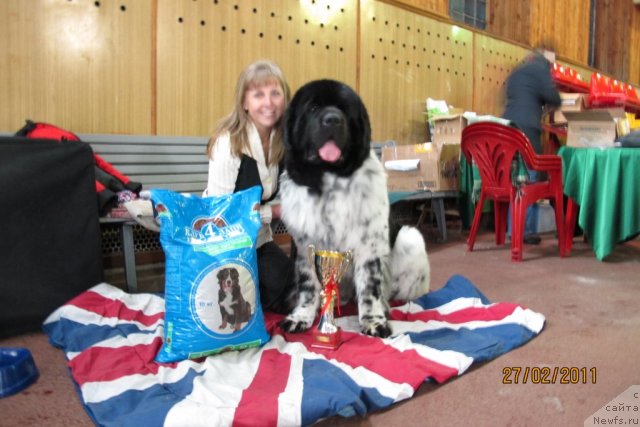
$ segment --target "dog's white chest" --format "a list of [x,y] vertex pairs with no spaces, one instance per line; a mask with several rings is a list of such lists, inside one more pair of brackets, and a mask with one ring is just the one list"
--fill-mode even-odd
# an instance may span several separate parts
[[361,246],[372,235],[371,230],[386,230],[389,209],[384,174],[377,159],[370,159],[350,177],[340,177],[327,173],[323,178],[323,187],[320,195],[310,193],[306,187],[297,185],[285,177],[282,184],[282,203],[283,219],[291,234],[297,238],[299,243],[311,243],[332,250],[346,250]]
[[233,297],[232,295],[229,291],[228,293],[224,293],[224,298],[220,301],[219,302],[220,306],[224,307],[228,314],[232,315],[234,312],[233,307],[232,309],[233,303]]

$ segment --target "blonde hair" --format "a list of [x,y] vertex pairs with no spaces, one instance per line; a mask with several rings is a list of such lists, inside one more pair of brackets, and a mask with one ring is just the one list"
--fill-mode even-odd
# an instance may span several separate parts
[[[225,133],[229,134],[232,153],[240,158],[244,152],[250,152],[250,147],[246,127],[251,120],[248,114],[243,107],[245,94],[250,89],[270,83],[277,83],[282,89],[285,101],[285,110],[290,100],[290,90],[281,70],[274,62],[267,60],[260,60],[249,65],[240,75],[237,82],[235,92],[235,103],[231,113],[219,121],[213,134],[208,141],[207,150],[207,155],[211,157],[214,145],[219,137]],[[276,124],[274,129],[275,133],[271,143],[271,155],[269,159],[269,165],[276,165],[282,160],[284,153],[283,134],[284,116]]]

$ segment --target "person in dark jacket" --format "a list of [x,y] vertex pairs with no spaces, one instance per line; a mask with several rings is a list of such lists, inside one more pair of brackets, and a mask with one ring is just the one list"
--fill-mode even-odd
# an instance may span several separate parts
[[[506,83],[506,100],[503,118],[508,119],[524,132],[537,154],[543,154],[541,138],[542,130],[541,122],[545,106],[554,107],[560,106],[561,102],[560,94],[552,78],[551,71],[552,64],[555,60],[555,55],[552,51],[540,48],[526,57],[522,64],[515,68],[509,76]],[[524,243],[535,244],[540,243],[540,237],[536,235],[537,221],[537,212],[529,208],[525,225],[524,238]],[[537,178],[537,173],[529,170],[529,180],[534,182]]]
[[561,105],[560,95],[552,78],[551,72],[553,53],[547,50],[537,50],[524,59],[523,63],[513,70],[507,80],[506,87],[506,103],[503,117],[515,123],[527,136],[537,154],[542,154],[541,133],[541,123],[544,106],[556,107]]

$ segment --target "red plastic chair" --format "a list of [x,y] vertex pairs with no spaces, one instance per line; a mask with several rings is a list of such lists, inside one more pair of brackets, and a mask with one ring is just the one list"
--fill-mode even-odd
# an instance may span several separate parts
[[551,71],[552,77],[559,90],[568,92],[589,93],[589,86],[573,68],[554,63]]
[[640,114],[640,99],[635,88],[630,84],[624,85],[624,92],[626,96],[626,100],[625,102],[629,109],[637,114]]
[[621,89],[621,87],[618,82],[610,78],[599,73],[593,72],[591,78],[589,88],[589,95],[588,102],[591,107],[623,106],[625,101],[626,95]]
[[589,89],[588,83],[583,80],[581,75],[575,70],[571,68],[567,68],[567,74],[572,82],[574,87],[574,92],[581,92],[588,93]]
[[636,90],[631,84],[627,84],[624,88],[625,93],[628,99],[638,101],[640,98],[639,98]]
[[564,68],[563,66],[558,64],[559,63],[554,63],[551,71],[552,77],[555,81],[562,81],[564,78]]
[[[494,200],[495,241],[498,246],[504,244],[508,209],[511,204],[511,222],[512,226],[511,247],[512,261],[522,261],[524,229],[527,208],[540,199],[549,199],[554,201],[555,217],[559,244],[560,256],[565,256],[566,248],[563,207],[562,159],[555,155],[537,155],[523,132],[516,128],[490,122],[479,122],[466,127],[462,132],[461,149],[468,162],[474,161],[479,170],[482,182],[480,197],[476,205],[473,221],[467,243],[469,252],[473,250],[482,212],[482,208],[486,199]],[[517,187],[511,184],[511,163],[518,151],[528,169],[547,173],[547,181],[524,183]]]

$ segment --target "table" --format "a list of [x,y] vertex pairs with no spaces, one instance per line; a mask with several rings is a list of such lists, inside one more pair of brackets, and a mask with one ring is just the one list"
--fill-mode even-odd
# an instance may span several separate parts
[[[391,204],[401,201],[408,201],[431,200],[431,206],[435,214],[437,226],[443,241],[447,241],[447,234],[445,214],[444,203],[444,198],[457,198],[459,194],[458,190],[442,191],[433,191],[426,190],[422,191],[409,192],[397,191],[389,191],[388,197]],[[427,213],[427,209],[425,204],[415,227],[420,227],[424,221]]]
[[567,244],[568,254],[571,249],[573,233],[576,219],[591,243],[597,259],[601,261],[613,251],[615,245],[631,237],[640,232],[640,149],[634,148],[576,148],[563,146],[559,149],[558,154],[563,160],[564,193],[569,197],[566,216]]

